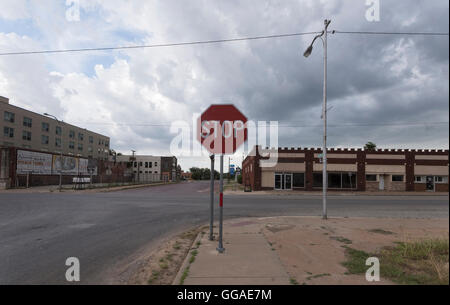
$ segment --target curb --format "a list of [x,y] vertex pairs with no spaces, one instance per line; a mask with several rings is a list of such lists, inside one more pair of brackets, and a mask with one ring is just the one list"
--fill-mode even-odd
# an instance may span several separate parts
[[[156,183],[154,184],[147,184],[139,185],[127,186],[115,188],[100,188],[99,187],[98,192],[102,192],[104,193],[108,192],[112,192],[124,190],[141,188],[155,186],[167,185],[172,184],[177,184],[175,183]],[[95,191],[95,187],[94,189],[90,189],[93,191]]]
[[[76,190],[72,188],[63,188],[61,192],[62,193],[84,193],[88,192],[95,193],[95,192],[100,193],[112,192],[124,190],[141,188],[155,186],[168,185],[173,184],[177,184],[180,182],[170,182],[168,183],[157,183],[145,184],[127,185],[123,186],[105,187],[91,188],[87,188],[80,190]],[[28,189],[24,188],[13,188],[15,189],[0,190],[0,194],[5,193],[31,193],[29,194],[38,193],[60,193],[57,189],[48,189],[34,190],[31,188]]]
[[[328,192],[326,196],[365,196],[382,197],[395,196],[400,197],[400,196],[423,197],[446,196],[448,196],[448,193],[444,192],[423,193],[419,192],[412,192],[401,194],[395,193],[389,194],[391,193],[332,193]],[[240,192],[236,192],[234,191],[230,192],[224,191],[224,195],[232,195],[230,196],[237,195],[239,196],[244,195],[257,195],[262,196],[266,195],[287,196],[322,196],[322,193],[318,192],[307,192],[309,193],[301,192],[290,192],[288,193],[280,191],[281,192],[273,192],[255,191],[250,193]]]
[[180,282],[180,280],[185,269],[190,266],[189,259],[191,250],[198,249],[191,247],[194,245],[199,241],[201,240],[203,230],[201,230],[193,241],[187,252],[186,256],[177,273],[172,283],[172,285],[181,285]]

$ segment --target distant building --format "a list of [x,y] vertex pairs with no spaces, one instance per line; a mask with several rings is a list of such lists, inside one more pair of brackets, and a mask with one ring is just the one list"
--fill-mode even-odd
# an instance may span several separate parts
[[8,98],[0,96],[0,130],[1,134],[0,143],[0,147],[15,147],[50,153],[62,153],[66,155],[104,160],[108,160],[110,145],[110,138],[104,135],[63,122],[59,122],[54,119],[10,104]]
[[182,179],[188,180],[192,179],[192,174],[191,172],[187,172],[181,171],[181,175],[180,175]]
[[116,155],[116,162],[124,162],[128,164],[128,167],[134,176],[136,181],[143,182],[150,181],[163,181],[167,182],[172,181],[177,181],[177,158],[173,156],[172,157],[168,157],[145,155]]
[[169,157],[161,157],[161,162],[162,180],[165,181],[178,181],[180,177],[177,173],[177,169],[178,167],[177,162],[177,158],[173,156]]
[[[332,149],[327,150],[327,158],[328,190],[378,191],[428,191],[449,192],[448,175],[449,171],[448,150],[428,150],[378,149],[374,150],[352,149]],[[255,147],[251,154],[243,161],[242,174],[244,184],[254,190],[294,190],[313,191],[322,189],[322,150],[313,148],[277,148],[277,161],[275,166],[265,167],[264,162],[269,157],[265,154],[271,151]]]

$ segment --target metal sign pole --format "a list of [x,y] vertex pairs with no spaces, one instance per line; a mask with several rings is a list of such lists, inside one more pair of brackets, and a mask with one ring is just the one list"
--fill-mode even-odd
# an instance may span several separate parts
[[223,247],[223,162],[224,158],[223,154],[221,154],[220,159],[220,193],[219,214],[219,241],[217,250],[219,253],[223,253],[225,249]]
[[214,183],[215,179],[214,174],[214,161],[215,157],[213,153],[211,156],[210,154],[211,163],[210,182],[210,229],[209,239],[211,242],[214,238],[213,233],[214,211]]

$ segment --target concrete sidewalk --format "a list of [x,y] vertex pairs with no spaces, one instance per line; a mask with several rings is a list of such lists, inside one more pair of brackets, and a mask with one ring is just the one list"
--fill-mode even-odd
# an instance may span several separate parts
[[[245,221],[227,221],[226,226],[226,232],[223,237],[225,252],[220,254],[216,249],[218,245],[216,233],[214,242],[208,240],[209,235],[207,230],[200,234],[194,243],[195,247],[189,252],[198,251],[194,262],[188,263],[193,254],[188,255],[179,272],[174,281],[174,284],[178,285],[184,273],[188,274],[183,284],[188,285],[248,285],[252,284],[257,285],[282,285],[289,284],[289,277],[283,267],[279,258],[262,233],[260,224]],[[188,273],[184,271],[188,268]]]
[[[78,190],[74,188],[74,184],[66,184],[62,185],[62,192],[72,192],[76,193],[85,192],[107,192],[120,191],[122,190],[139,188],[176,183],[174,182],[155,182],[151,183],[125,183],[120,185],[104,183],[97,183],[92,185],[88,184],[84,185],[84,188]],[[35,186],[27,188],[20,188],[0,189],[0,193],[48,193],[59,192],[59,185],[47,185],[45,186]]]
[[[356,191],[352,192],[346,191],[338,191],[328,190],[327,192],[328,196],[449,196],[449,192],[422,192],[416,191],[412,192],[400,191]],[[320,190],[309,191],[291,190],[269,190],[259,191],[245,192],[242,190],[237,190],[225,189],[224,192],[225,195],[266,195],[289,196],[302,195],[311,196],[322,196],[322,191]]]
[[[173,284],[202,285],[236,285],[312,284],[339,284],[344,285],[393,284],[390,280],[382,278],[380,282],[367,282],[362,274],[348,274],[347,270],[342,264],[346,259],[346,247],[373,253],[387,246],[393,246],[397,242],[406,242],[430,238],[448,238],[449,226],[448,219],[437,219],[351,218],[331,218],[323,221],[320,217],[306,217],[287,216],[281,217],[245,218],[224,221],[224,244],[225,252],[220,255],[216,249],[218,242],[208,240],[208,228],[201,232],[197,237],[175,279]],[[213,231],[218,232],[217,225]]]

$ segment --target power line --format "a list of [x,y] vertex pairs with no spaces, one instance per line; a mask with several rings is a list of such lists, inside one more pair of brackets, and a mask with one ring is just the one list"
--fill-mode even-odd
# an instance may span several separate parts
[[[394,123],[350,123],[330,124],[327,126],[332,127],[353,127],[376,126],[421,126],[442,125],[449,124],[450,122],[443,121],[441,122],[416,122]],[[186,125],[174,125],[166,123],[157,124],[145,123],[116,123],[82,122],[76,122],[72,124],[78,125],[82,124],[87,125],[107,125],[126,126],[149,127],[165,127],[176,126],[183,127]],[[285,127],[289,128],[298,127],[311,127],[318,128],[323,126],[321,125],[297,124],[289,125],[283,125],[281,124],[277,127]]]
[[334,34],[352,34],[373,35],[402,35],[421,36],[449,36],[449,33],[439,32],[381,32],[373,31],[375,32],[367,31],[346,31],[332,30],[334,31],[329,31],[329,33]]
[[221,43],[242,41],[249,40],[256,40],[276,38],[291,37],[297,36],[318,34],[322,32],[303,32],[299,33],[294,33],[259,36],[247,37],[239,38],[223,39],[213,40],[197,41],[187,42],[171,43],[163,44],[143,45],[111,47],[88,48],[70,49],[50,50],[30,51],[26,51],[10,52],[0,53],[0,56],[19,55],[43,54],[62,53],[77,52],[100,51],[120,50],[129,49],[154,48],[164,47],[183,46],[189,45],[208,44],[212,44]]
[[[320,30],[315,32],[304,32],[259,36],[224,39],[197,41],[160,44],[127,46],[105,47],[83,48],[70,49],[48,50],[28,51],[6,52],[0,53],[0,56],[24,55],[43,54],[66,53],[78,52],[101,51],[123,50],[132,49],[157,48],[164,47],[185,46],[189,45],[212,44],[232,42],[256,40],[278,38],[320,34]],[[439,32],[381,32],[359,31],[344,31],[334,30],[328,32],[334,34],[352,34],[375,35],[413,35],[417,36],[419,35],[426,36],[449,36],[449,33]]]

